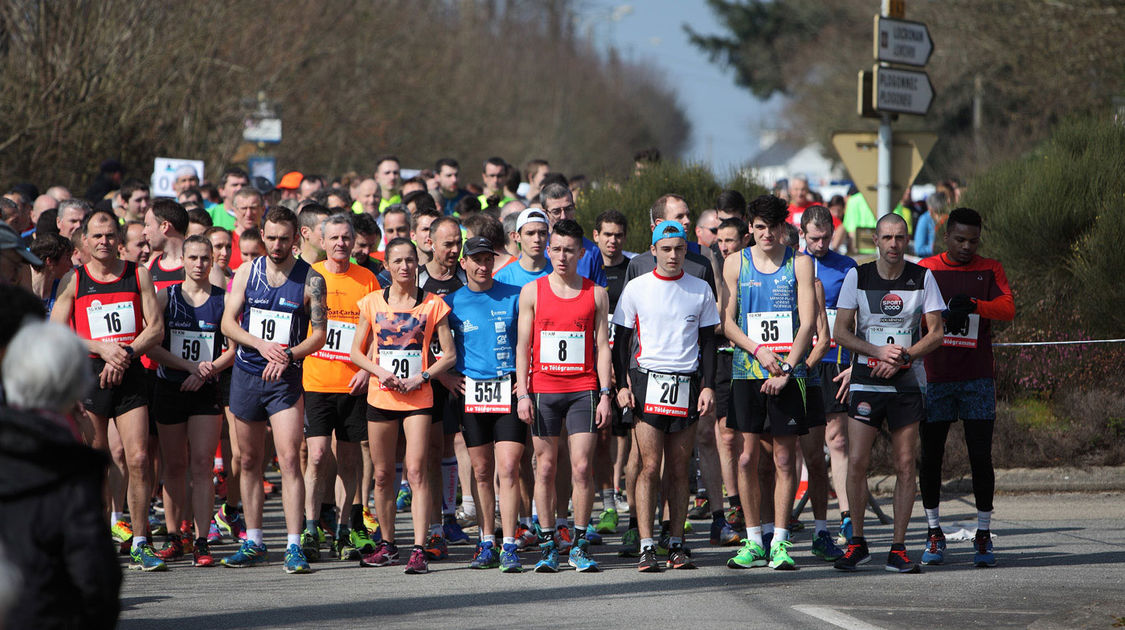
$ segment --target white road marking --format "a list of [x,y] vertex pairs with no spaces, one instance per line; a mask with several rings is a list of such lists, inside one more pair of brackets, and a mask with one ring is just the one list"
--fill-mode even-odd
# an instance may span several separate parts
[[805,605],[797,605],[792,607],[795,610],[802,613],[819,619],[840,628],[847,630],[884,630],[883,628],[860,620],[828,607]]

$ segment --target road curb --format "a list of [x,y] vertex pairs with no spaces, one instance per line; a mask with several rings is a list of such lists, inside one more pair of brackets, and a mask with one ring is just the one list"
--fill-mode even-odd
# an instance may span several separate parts
[[[1100,466],[1087,468],[1022,468],[995,470],[996,492],[1023,493],[1048,492],[1082,492],[1125,491],[1125,466]],[[869,491],[878,496],[888,496],[894,493],[895,475],[877,475],[869,478]],[[943,490],[950,492],[972,492],[971,475],[966,475],[943,482]]]

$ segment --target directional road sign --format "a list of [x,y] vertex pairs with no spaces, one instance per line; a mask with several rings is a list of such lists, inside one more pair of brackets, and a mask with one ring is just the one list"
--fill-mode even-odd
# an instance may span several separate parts
[[[877,208],[878,157],[878,138],[875,132],[838,132],[833,134],[832,142],[853,181],[872,209]],[[892,166],[892,199],[896,201],[913,182],[938,137],[934,132],[894,132],[893,137]]]
[[933,87],[927,74],[923,71],[893,69],[876,65],[874,69],[874,85],[873,106],[877,111],[919,115],[926,115],[934,96]]
[[874,31],[874,57],[877,61],[894,63],[920,67],[925,66],[934,48],[928,29],[925,24],[919,22],[891,19],[876,15]]

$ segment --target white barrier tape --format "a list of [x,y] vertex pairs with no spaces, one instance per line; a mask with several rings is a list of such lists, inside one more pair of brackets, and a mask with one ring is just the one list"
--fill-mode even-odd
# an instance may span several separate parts
[[1082,340],[1060,341],[1032,342],[1021,342],[999,343],[994,343],[992,347],[1013,347],[1036,346],[1070,345],[1093,344],[1116,343],[1124,343],[1125,339],[1104,339],[1102,340]]

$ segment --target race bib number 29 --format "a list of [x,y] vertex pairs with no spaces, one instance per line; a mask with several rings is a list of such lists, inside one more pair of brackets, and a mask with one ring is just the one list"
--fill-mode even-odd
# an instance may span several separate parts
[[545,331],[540,331],[539,362],[544,371],[563,374],[581,372],[586,362],[585,349],[585,333],[581,331]]
[[[380,349],[378,355],[379,366],[390,372],[400,379],[405,379],[422,371],[422,350],[396,350]],[[380,388],[386,390],[380,382]]]

